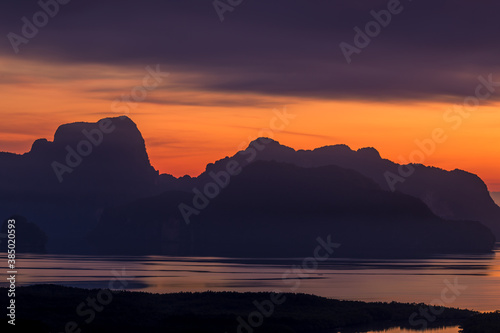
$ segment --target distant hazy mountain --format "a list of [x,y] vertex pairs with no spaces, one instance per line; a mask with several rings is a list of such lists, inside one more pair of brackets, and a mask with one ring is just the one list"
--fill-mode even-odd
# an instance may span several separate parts
[[120,254],[147,253],[159,253],[181,255],[254,257],[294,257],[311,256],[317,244],[317,238],[327,239],[330,235],[332,242],[340,243],[340,247],[335,247],[335,256],[368,257],[402,257],[425,256],[438,253],[474,253],[491,251],[496,239],[489,229],[477,222],[459,221],[447,221],[435,216],[421,200],[408,195],[383,190],[376,183],[355,171],[333,166],[306,168],[277,162],[259,161],[245,167],[241,173],[233,177],[219,194],[209,201],[209,190],[203,196],[208,203],[199,214],[191,216],[188,226],[178,208],[181,203],[191,204],[194,196],[185,193],[173,192],[149,199],[144,199],[107,211],[103,216],[100,224],[90,238],[98,247],[100,252]]
[[[399,165],[381,158],[375,149],[367,148],[354,151],[343,145],[319,148],[312,151],[296,151],[271,140],[262,138],[252,142],[246,150],[207,166],[206,171],[198,177],[175,177],[166,174],[160,175],[150,164],[142,136],[133,121],[126,117],[104,119],[96,123],[76,123],[59,126],[52,141],[42,139],[35,141],[29,153],[22,154],[0,153],[0,220],[17,213],[37,223],[48,235],[48,252],[88,252],[85,239],[94,240],[94,245],[103,245],[95,233],[89,238],[89,232],[95,229],[102,214],[99,230],[106,232],[113,223],[123,234],[121,240],[134,236],[126,228],[136,228],[136,235],[147,243],[149,239],[168,239],[170,245],[160,245],[160,253],[176,249],[202,251],[213,246],[206,242],[220,238],[216,235],[196,243],[181,241],[186,238],[192,239],[202,233],[218,232],[217,216],[238,206],[236,201],[226,206],[229,194],[251,206],[272,189],[263,184],[259,188],[265,192],[253,197],[243,195],[248,188],[238,183],[250,178],[259,185],[254,162],[280,162],[278,169],[262,170],[263,174],[274,170],[278,175],[267,174],[274,179],[283,171],[283,176],[294,173],[296,177],[288,177],[282,185],[285,192],[295,196],[296,205],[287,209],[291,212],[297,210],[300,202],[315,206],[309,198],[317,198],[319,192],[340,200],[350,192],[357,193],[349,204],[352,210],[345,211],[345,216],[351,216],[360,230],[359,237],[370,234],[380,220],[362,213],[375,204],[377,198],[386,198],[381,207],[392,213],[398,200],[414,200],[405,213],[405,223],[388,213],[382,220],[394,222],[394,226],[408,224],[408,228],[425,239],[434,237],[427,233],[425,237],[412,227],[421,222],[410,223],[413,214],[423,214],[426,203],[433,212],[422,220],[424,224],[433,221],[446,239],[449,230],[443,226],[452,223],[457,229],[457,239],[461,239],[463,230],[470,228],[470,240],[484,239],[480,245],[463,245],[462,249],[470,251],[485,250],[491,244],[487,235],[474,224],[462,222],[448,222],[444,220],[461,220],[480,221],[499,234],[500,209],[492,200],[484,184],[477,176],[458,170],[448,172],[443,170],[417,165],[414,174],[396,186],[397,193],[390,192],[384,176],[386,172],[398,173]],[[215,181],[213,175],[236,165],[243,168],[241,175],[231,177],[231,185],[224,189],[206,208],[191,216],[195,220],[211,221],[216,227],[208,230],[184,228],[184,221],[177,227],[171,224],[179,220],[179,204],[192,203],[195,188],[203,190],[207,184]],[[342,193],[323,188],[322,181],[306,188],[308,192],[294,193],[297,184],[304,184],[302,177],[311,177],[310,172],[321,174],[324,180],[346,174],[353,183],[343,182]],[[305,211],[285,217],[288,222],[302,226],[306,214],[314,215],[314,211]],[[271,211],[267,219],[261,211],[258,215],[246,214],[249,223],[262,223],[273,216]],[[364,189],[358,188],[358,184],[365,184],[376,196],[363,197]],[[137,251],[151,252],[147,246],[157,249],[158,244],[152,240],[149,245],[138,247]],[[149,216],[146,229],[136,225],[141,216]],[[328,231],[320,226],[322,217],[316,216],[317,231]],[[283,227],[284,217],[279,215],[276,229]],[[443,240],[447,252],[457,248]],[[337,213],[330,211],[324,218],[330,220]],[[159,227],[161,232],[155,235],[149,231]],[[326,209],[327,203],[323,202],[318,208]],[[343,222],[334,219],[339,226]],[[364,222],[370,226],[361,228]]]
[[0,239],[0,252],[6,252],[13,249],[17,253],[46,253],[47,236],[35,223],[29,222],[22,216],[15,215],[4,220],[0,230],[4,235],[14,235],[10,244],[8,237]]

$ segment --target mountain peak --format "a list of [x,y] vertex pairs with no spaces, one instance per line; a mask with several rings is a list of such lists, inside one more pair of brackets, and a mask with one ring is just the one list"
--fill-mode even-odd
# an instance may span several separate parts
[[59,126],[54,135],[54,142],[72,142],[81,137],[83,131],[89,132],[97,129],[104,133],[114,131],[118,129],[122,132],[129,132],[130,134],[141,135],[137,126],[128,116],[121,116],[117,117],[104,118],[94,123],[92,122],[77,122],[64,124]]
[[267,137],[260,137],[250,142],[247,148],[247,149],[252,147],[264,145],[265,145],[267,150],[269,148],[273,149],[277,149],[290,150],[296,151],[293,148],[283,145],[279,142],[271,138]]
[[381,156],[377,149],[376,149],[372,147],[364,147],[366,148],[361,148],[357,150],[357,153],[362,155],[362,156],[373,159],[381,159]]

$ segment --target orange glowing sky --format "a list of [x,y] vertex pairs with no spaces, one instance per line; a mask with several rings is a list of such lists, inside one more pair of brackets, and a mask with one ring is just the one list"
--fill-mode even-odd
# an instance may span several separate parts
[[[497,103],[481,106],[454,131],[443,119],[443,114],[453,104],[433,101],[385,101],[377,102],[350,100],[319,99],[252,94],[213,92],[194,89],[188,82],[196,78],[193,74],[169,70],[170,74],[159,87],[148,94],[147,98],[127,115],[138,125],[144,137],[151,162],[160,172],[180,176],[187,174],[195,176],[203,171],[206,164],[236,152],[258,136],[261,129],[269,127],[269,122],[274,116],[273,110],[286,108],[287,112],[296,116],[283,131],[273,133],[273,138],[283,144],[298,149],[311,149],[325,145],[346,144],[353,149],[370,146],[376,148],[384,158],[402,163],[417,147],[414,141],[429,138],[434,128],[442,128],[448,136],[447,141],[437,145],[436,151],[425,158],[422,163],[450,170],[457,168],[478,174],[487,184],[490,191],[500,191],[500,176],[498,172],[500,165],[500,115]],[[78,67],[47,62],[22,60],[2,56],[2,77],[0,81],[2,92],[0,119],[0,150],[18,153],[29,151],[33,140],[40,138],[53,139],[53,134],[60,124],[78,121],[94,122],[105,117],[121,115],[111,109],[112,102],[122,94],[129,93],[134,86],[140,85],[146,72],[139,66],[122,67],[87,64]]]

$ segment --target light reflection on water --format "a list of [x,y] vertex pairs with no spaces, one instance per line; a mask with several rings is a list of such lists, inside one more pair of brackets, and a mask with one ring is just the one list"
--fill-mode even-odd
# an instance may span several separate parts
[[459,327],[455,326],[453,327],[434,329],[428,329],[424,331],[409,330],[407,329],[394,328],[381,331],[375,331],[365,332],[368,333],[416,333],[420,332],[431,333],[458,333],[459,331]]
[[[361,260],[335,259],[321,264],[319,268],[309,273],[300,280],[293,280],[297,276],[291,273],[288,280],[282,280],[283,273],[295,265],[300,265],[302,260],[278,259],[242,259],[157,256],[121,256],[117,257],[62,255],[19,255],[16,265],[18,270],[17,285],[26,285],[39,283],[53,283],[88,288],[105,288],[114,277],[113,271],[124,272],[129,276],[134,276],[125,289],[162,293],[185,291],[269,291],[280,290],[284,292],[292,292],[291,287],[298,284],[297,292],[313,294],[321,296],[348,300],[409,302],[438,304],[442,290],[446,287],[445,280],[452,282],[457,278],[459,284],[468,287],[448,306],[485,311],[492,311],[500,309],[500,255],[498,251],[493,255],[469,256],[451,256],[433,259],[395,260]],[[446,333],[455,331],[436,331]]]

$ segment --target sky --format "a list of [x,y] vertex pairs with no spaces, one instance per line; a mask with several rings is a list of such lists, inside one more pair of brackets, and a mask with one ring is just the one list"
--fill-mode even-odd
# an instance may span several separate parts
[[[0,3],[0,151],[23,153],[29,151],[33,141],[39,138],[52,139],[58,125],[78,121],[96,122],[101,118],[126,114],[137,124],[144,137],[151,162],[162,173],[196,176],[205,169],[206,164],[235,153],[262,134],[296,149],[313,149],[324,145],[347,144],[352,148],[375,147],[383,157],[399,163],[417,162],[450,170],[458,168],[478,174],[487,184],[490,191],[500,191],[500,111],[500,44],[496,41],[500,27],[499,2],[401,0],[380,1],[276,0],[169,0],[119,1],[69,0],[10,1]],[[276,126],[277,113],[286,119]]]

